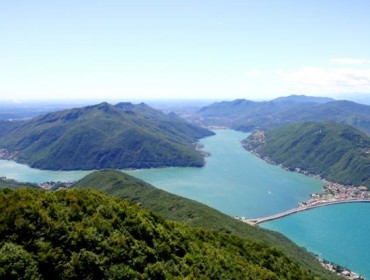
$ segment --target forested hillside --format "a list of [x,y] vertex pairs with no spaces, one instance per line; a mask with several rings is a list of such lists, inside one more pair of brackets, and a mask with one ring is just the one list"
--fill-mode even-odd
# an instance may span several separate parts
[[115,199],[95,191],[74,189],[51,192],[28,188],[15,190],[5,189],[0,191],[0,279],[168,279],[315,279],[312,274],[304,270],[280,251],[259,242],[244,239],[234,236],[187,226],[166,220],[132,203],[119,199]]
[[102,103],[97,105],[61,111],[40,116],[27,121],[17,122],[2,122],[0,126],[5,133],[0,133],[0,147],[16,153],[18,162],[26,163],[35,168],[58,170],[64,170],[116,168],[144,168],[168,166],[202,166],[204,162],[203,156],[195,149],[194,144],[198,139],[213,134],[211,131],[191,125],[175,115],[168,115],[153,109],[144,104],[119,103],[115,106],[106,103]]
[[244,145],[247,149],[255,151],[263,157],[268,157],[277,163],[281,163],[288,168],[299,168],[307,171],[313,174],[317,174],[330,181],[357,186],[364,185],[370,188],[370,137],[364,133],[350,126],[327,122],[317,123],[310,122],[306,123],[290,125],[266,131],[264,135],[259,132],[251,136],[244,141]]

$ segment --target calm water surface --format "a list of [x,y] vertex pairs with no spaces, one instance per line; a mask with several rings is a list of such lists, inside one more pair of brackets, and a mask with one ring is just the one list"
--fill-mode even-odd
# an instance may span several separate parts
[[42,170],[31,168],[27,165],[19,164],[13,161],[4,160],[0,160],[0,176],[6,176],[7,178],[14,179],[21,182],[26,182],[39,183],[51,181],[57,182],[58,181],[66,182],[67,181],[75,181],[80,179],[93,171],[56,171]]
[[298,213],[281,219],[261,224],[262,227],[281,232],[296,243],[307,248],[321,257],[345,266],[366,277],[366,279],[370,279],[370,239],[368,238],[370,231],[370,203],[351,203],[331,206]]
[[213,155],[207,158],[207,162],[204,168],[168,168],[130,171],[129,174],[144,180],[161,189],[202,202],[227,214],[251,217],[255,217],[269,215],[295,207],[301,202],[308,199],[310,193],[321,191],[322,185],[321,181],[299,174],[288,172],[279,167],[268,164],[262,160],[244,150],[239,142],[247,136],[243,133],[230,130],[216,130],[217,135],[203,139],[204,149]]

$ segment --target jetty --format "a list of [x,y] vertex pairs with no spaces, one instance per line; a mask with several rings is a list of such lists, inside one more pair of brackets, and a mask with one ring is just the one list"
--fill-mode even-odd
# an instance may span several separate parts
[[257,218],[247,219],[249,218],[239,217],[235,217],[235,218],[251,225],[255,225],[274,220],[282,218],[299,212],[310,210],[315,208],[333,205],[337,204],[352,203],[369,203],[370,199],[343,199],[343,200],[321,201],[317,203],[308,205],[303,204],[298,207],[269,216]]

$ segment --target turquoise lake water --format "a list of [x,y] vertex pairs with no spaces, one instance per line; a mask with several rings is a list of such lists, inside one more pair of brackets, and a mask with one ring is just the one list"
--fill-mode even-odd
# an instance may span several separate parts
[[202,202],[227,214],[250,217],[256,217],[269,215],[295,207],[301,202],[308,199],[310,193],[321,191],[322,185],[321,181],[299,174],[286,171],[279,167],[268,164],[257,157],[247,152],[241,145],[240,140],[246,138],[246,134],[230,130],[216,130],[217,135],[203,139],[204,149],[212,154],[208,159],[204,168],[168,168],[130,171],[129,174],[144,180],[157,187],[176,194]]
[[19,164],[13,161],[4,160],[0,160],[0,176],[6,176],[7,178],[14,179],[18,181],[23,182],[41,183],[51,181],[57,182],[58,181],[66,182],[67,181],[75,181],[80,179],[93,171],[53,171],[34,169],[26,165]]
[[[217,130],[216,135],[202,140],[205,151],[211,152],[212,156],[208,157],[204,168],[168,168],[125,171],[130,174],[146,181],[161,189],[202,202],[227,214],[249,217],[259,217],[269,215],[296,207],[299,202],[307,200],[310,193],[319,192],[324,184],[320,181],[300,174],[288,172],[277,166],[270,165],[243,149],[239,142],[248,135],[230,130]],[[299,213],[276,221],[266,223],[260,226],[276,230],[286,235],[298,244],[318,254],[322,257],[348,267],[370,279],[370,257],[369,253],[370,245],[367,236],[370,231],[370,222],[365,221],[370,214],[370,204],[348,204],[327,207]],[[44,171],[35,169],[10,161],[0,160],[0,176],[4,176],[21,181],[37,182],[54,181],[71,181],[80,179],[92,171]]]
[[298,213],[281,219],[262,224],[259,226],[281,232],[296,243],[307,248],[321,257],[345,266],[369,279],[370,279],[370,239],[368,238],[370,231],[370,203],[353,203],[349,204],[343,204],[320,208]]

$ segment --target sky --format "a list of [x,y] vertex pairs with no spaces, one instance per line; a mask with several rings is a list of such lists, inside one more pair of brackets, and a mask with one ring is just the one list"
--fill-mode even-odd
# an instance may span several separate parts
[[138,99],[266,99],[293,94],[340,97],[350,94],[360,95],[370,92],[370,0],[278,0],[231,0],[227,1],[209,0],[160,0],[154,1],[98,0],[68,0],[58,1],[18,0],[8,1],[2,0],[0,7],[0,100],[107,99],[125,100]]

